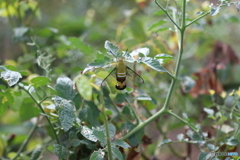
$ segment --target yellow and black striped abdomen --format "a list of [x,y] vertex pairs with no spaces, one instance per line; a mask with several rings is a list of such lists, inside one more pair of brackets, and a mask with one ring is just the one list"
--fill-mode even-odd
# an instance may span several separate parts
[[127,67],[122,59],[121,58],[118,62],[117,66],[116,67],[116,77],[118,85],[117,83],[116,87],[117,89],[122,90],[126,88],[126,81],[127,71]]

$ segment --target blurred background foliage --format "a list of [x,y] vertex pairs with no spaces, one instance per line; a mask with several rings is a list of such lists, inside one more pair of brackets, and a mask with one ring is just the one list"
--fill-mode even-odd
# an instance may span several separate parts
[[[149,47],[151,57],[161,53],[169,54],[175,57],[178,52],[178,38],[173,25],[151,0],[137,0],[133,1],[125,0],[118,1],[114,0],[100,0],[96,1],[80,0],[0,0],[0,23],[1,27],[0,34],[0,65],[13,65],[19,70],[26,70],[30,73],[26,81],[37,75],[45,75],[51,78],[53,82],[61,75],[65,75],[73,79],[77,75],[91,62],[98,57],[98,54],[106,52],[103,46],[105,41],[108,40],[119,46],[121,50],[133,50],[142,47]],[[240,44],[240,18],[235,6],[222,8],[219,15],[213,17],[207,16],[191,26],[186,32],[183,59],[180,71],[181,76],[190,76],[199,71],[208,64],[209,56],[214,50],[216,43],[220,42],[224,45],[229,45],[234,51],[235,57],[239,56]],[[148,110],[153,113],[161,108],[165,99],[169,85],[170,79],[166,74],[158,73],[143,65],[137,66],[145,82],[141,89],[146,94],[152,98],[152,101],[142,101],[142,105]],[[204,115],[198,115],[203,112],[203,107],[208,107],[213,103],[209,93],[203,94],[199,93],[200,97],[197,98],[181,91],[179,83],[170,105],[175,112],[181,114],[186,112],[193,122],[199,122],[203,119],[206,128],[210,126],[209,120],[204,120]],[[16,145],[26,137],[29,123],[21,116],[22,111],[19,111],[18,102],[26,95],[22,92],[22,96],[13,104],[9,104],[11,110],[5,113],[1,118],[0,126],[2,135],[7,135],[13,133],[18,135],[14,143]],[[239,63],[234,63],[230,60],[218,73],[218,78],[223,87],[222,91],[230,92],[239,86],[240,73]],[[197,17],[196,13],[200,11],[209,11],[209,6],[211,3],[218,4],[218,1],[207,1],[193,0],[188,2],[187,15],[189,21]],[[177,133],[184,130],[182,122],[176,122],[173,117],[163,116],[160,120],[163,130],[171,135],[175,133],[170,131],[173,130]],[[176,21],[180,20],[178,9],[181,8],[178,1],[159,1],[164,5],[173,6],[168,9]],[[174,60],[170,60],[164,64],[165,68],[172,72],[175,66]],[[153,138],[160,133],[156,130],[148,133],[149,137]],[[32,145],[37,144],[41,139],[36,138],[28,147],[30,151]],[[160,152],[150,147],[148,154]],[[47,61],[52,65],[50,66],[43,64]],[[159,21],[158,26],[152,25]],[[144,114],[148,114],[142,108]],[[34,103],[29,100],[29,104]],[[216,89],[211,87],[207,89]]]

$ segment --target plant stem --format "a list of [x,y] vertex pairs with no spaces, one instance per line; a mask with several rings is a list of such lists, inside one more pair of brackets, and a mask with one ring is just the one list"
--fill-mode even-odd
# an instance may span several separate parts
[[166,70],[166,72],[172,79],[176,79],[175,78],[170,72]]
[[[187,27],[194,23],[200,19],[204,17],[207,15],[210,14],[210,11],[207,12],[197,18],[188,23],[188,24],[187,23],[185,27]],[[223,4],[218,7],[224,7],[224,6],[227,6],[227,4]],[[230,3],[228,3],[229,5],[231,5],[237,2],[230,2]],[[238,2],[238,1],[237,1]]]
[[103,98],[103,94],[101,90],[100,93],[100,99],[102,107],[102,112],[104,119],[104,123],[106,134],[107,146],[108,154],[108,158],[109,160],[113,160],[111,146],[111,142],[109,130],[107,117],[105,111],[105,103]]
[[[156,126],[158,130],[162,135],[164,139],[168,139],[168,137],[166,133],[166,132],[163,131],[160,125],[161,124],[157,122],[160,120],[156,120],[154,121]],[[168,146],[172,153],[178,157],[182,158],[186,158],[183,156],[174,149],[171,144],[168,144]],[[152,114],[149,110],[144,107],[146,112],[148,113],[148,115],[152,116]]]
[[[131,104],[128,98],[127,97],[126,95],[126,99],[129,105],[129,107],[132,111],[134,115],[138,122],[139,123],[143,122],[142,121],[136,112],[135,109]],[[135,99],[134,101],[135,105],[137,103]]]
[[167,113],[173,116],[187,125],[195,132],[198,133],[198,130],[190,125],[189,124],[188,122],[177,115],[171,111],[168,111]]
[[19,157],[21,153],[28,143],[32,136],[34,132],[37,127],[38,122],[37,124],[36,122],[36,125],[35,123],[28,135],[27,139],[25,139],[23,143],[21,145],[16,155],[13,159],[14,160],[15,160]]
[[148,124],[153,121],[161,115],[169,112],[169,104],[177,79],[180,67],[183,51],[183,44],[185,28],[185,22],[186,4],[186,0],[183,0],[183,6],[182,15],[181,28],[177,25],[175,21],[171,18],[167,11],[155,0],[155,2],[165,13],[178,29],[179,29],[180,33],[180,46],[178,58],[176,64],[174,77],[171,82],[170,88],[165,101],[163,108],[156,113],[145,121],[141,123],[128,133],[122,138],[123,140],[129,137],[144,127]]
[[[17,85],[21,88],[32,98],[39,108],[44,115],[46,114],[41,105],[42,101],[40,104],[30,93],[30,92],[20,85]],[[51,129],[53,133],[58,144],[60,144],[60,142],[55,131],[53,126],[50,120],[46,115],[45,118],[46,118]]]
[[158,0],[154,0],[155,2],[158,6],[158,7],[162,9],[162,10],[172,22],[180,31],[180,28],[178,24],[174,21],[167,11],[167,10],[162,7],[162,5],[161,5],[156,1]]
[[138,124],[134,129],[129,132],[124,136],[123,135],[122,140],[125,140],[126,139],[138,131],[143,128],[148,124],[153,121],[158,117],[166,112],[166,109],[165,111],[163,107],[162,109],[152,116],[145,121],[141,123]]

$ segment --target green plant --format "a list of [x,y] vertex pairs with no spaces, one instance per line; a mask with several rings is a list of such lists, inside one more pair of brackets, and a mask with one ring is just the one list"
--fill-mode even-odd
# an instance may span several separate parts
[[[10,105],[20,112],[20,118],[23,120],[29,120],[30,118],[37,117],[35,122],[31,124],[31,131],[16,153],[10,154],[11,148],[5,147],[11,142],[2,136],[1,139],[3,145],[2,153],[3,157],[15,159],[24,158],[38,159],[45,150],[53,152],[61,159],[106,159],[125,159],[130,155],[125,154],[124,149],[137,147],[141,145],[145,135],[144,128],[152,122],[156,122],[156,127],[163,133],[164,139],[159,146],[166,144],[177,143],[191,143],[196,145],[202,153],[199,155],[199,159],[206,159],[210,157],[209,151],[219,151],[221,147],[225,151],[238,145],[239,133],[239,96],[236,92],[234,95],[234,103],[230,105],[213,103],[211,106],[203,108],[209,118],[213,120],[217,127],[217,133],[215,138],[211,138],[201,127],[184,113],[183,118],[170,109],[170,102],[173,96],[174,90],[181,80],[179,75],[184,49],[184,35],[187,28],[202,18],[209,14],[213,16],[217,14],[222,7],[234,4],[238,7],[239,2],[235,2],[221,1],[221,4],[217,6],[211,6],[210,11],[204,12],[198,12],[198,17],[193,20],[187,21],[186,12],[187,4],[186,0],[178,1],[177,4],[180,13],[179,22],[176,15],[171,16],[167,7],[165,8],[155,0],[156,5],[162,10],[156,14],[164,13],[170,20],[175,27],[175,31],[179,37],[178,42],[179,52],[176,59],[175,71],[172,73],[162,67],[162,63],[171,61],[173,56],[166,54],[158,54],[153,58],[149,56],[149,48],[143,48],[137,49],[125,55],[126,61],[133,64],[134,71],[136,71],[136,65],[143,63],[158,72],[162,72],[164,77],[166,75],[171,79],[171,83],[168,89],[163,106],[154,96],[149,96],[146,91],[133,85],[133,89],[129,88],[122,92],[116,91],[113,83],[109,82],[108,87],[100,87],[101,80],[109,73],[104,70],[111,65],[111,58],[101,53],[96,54],[96,59],[86,67],[80,75],[76,76],[74,80],[64,76],[57,78],[56,83],[51,80],[50,71],[50,66],[52,62],[51,56],[47,56],[41,49],[34,40],[28,44],[38,49],[38,66],[43,69],[46,76],[39,76],[26,80],[18,81],[24,76],[28,76],[28,72],[19,70],[11,66],[1,66],[1,90],[0,99],[2,103],[0,110],[2,116]],[[158,119],[164,115],[171,116],[189,127],[186,133],[177,135],[178,141],[171,140],[162,129]],[[72,47],[74,47],[86,55],[91,55],[93,51],[92,47],[87,45],[77,38],[68,38],[64,40],[67,45],[58,45],[64,51]],[[41,146],[27,152],[24,151],[35,131],[42,128],[43,125],[46,129],[47,138]],[[235,131],[223,135],[222,128],[229,117],[232,120],[230,126],[234,125]],[[107,40],[104,46],[107,52],[118,53],[119,48]],[[169,145],[173,153],[180,157],[186,158],[190,155],[183,155],[178,153],[173,147]],[[160,21],[153,24],[150,30],[154,29],[164,22]],[[140,107],[145,108],[146,115],[143,115],[137,111]],[[194,83],[185,83],[185,88],[191,88]],[[149,107],[160,109],[152,114]],[[46,121],[46,123],[41,121],[42,116]],[[211,108],[216,107],[216,111]],[[21,99],[21,102],[15,101]],[[148,113],[149,117],[145,118]]]

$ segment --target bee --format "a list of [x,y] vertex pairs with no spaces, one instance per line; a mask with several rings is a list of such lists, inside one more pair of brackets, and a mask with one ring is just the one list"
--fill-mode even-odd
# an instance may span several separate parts
[[[116,89],[120,90],[124,90],[127,86],[126,81],[128,77],[134,78],[136,82],[140,83],[144,83],[144,81],[142,77],[135,72],[129,67],[125,64],[124,59],[123,57],[117,58],[110,50],[110,52],[117,60],[116,66],[115,67],[103,81],[102,80],[101,87],[105,81],[111,74],[115,73],[116,74],[112,75],[116,77],[117,84],[115,86]],[[125,55],[127,52],[126,50]]]

